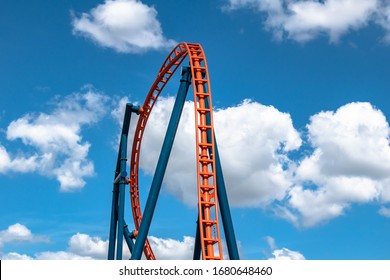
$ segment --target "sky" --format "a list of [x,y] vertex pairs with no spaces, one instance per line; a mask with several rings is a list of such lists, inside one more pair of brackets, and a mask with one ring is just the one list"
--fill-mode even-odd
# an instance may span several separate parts
[[[186,1],[86,0],[31,1],[3,0],[0,12],[0,259],[107,259],[112,188],[119,136],[126,102],[141,105],[168,53],[180,42],[201,43],[206,54],[213,98],[215,131],[241,259],[263,259],[366,260],[390,259],[390,129],[388,119],[390,115],[390,0],[238,0]],[[149,235],[151,245],[158,259],[191,259],[195,234],[196,208],[193,92],[190,87]],[[142,145],[140,182],[141,204],[145,202],[180,79],[178,73],[171,80],[160,97],[151,115]],[[132,230],[130,203],[127,196],[125,220]],[[132,131],[137,119],[133,117],[131,125]]]

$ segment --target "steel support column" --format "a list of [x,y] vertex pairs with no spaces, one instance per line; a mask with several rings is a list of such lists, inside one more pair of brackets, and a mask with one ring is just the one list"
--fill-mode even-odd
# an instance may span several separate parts
[[200,260],[201,254],[201,245],[200,234],[200,230],[199,219],[197,219],[196,224],[197,224],[196,229],[195,243],[194,248],[193,256],[193,260]]
[[[114,177],[113,188],[112,206],[111,213],[110,230],[108,254],[108,260],[118,259],[121,260],[123,252],[123,242],[125,222],[124,221],[125,197],[125,190],[127,182],[126,178],[127,174],[126,170],[127,154],[127,145],[128,135],[131,118],[131,114],[135,113],[139,114],[140,108],[131,104],[126,104],[126,106],[119,147],[116,168]],[[116,250],[116,256],[114,255]]]

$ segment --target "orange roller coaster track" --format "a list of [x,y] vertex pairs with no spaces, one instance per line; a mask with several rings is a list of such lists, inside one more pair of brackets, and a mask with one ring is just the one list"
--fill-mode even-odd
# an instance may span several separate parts
[[[124,227],[123,233],[132,253],[132,259],[139,259],[141,254],[140,247],[147,259],[152,260],[156,258],[146,236],[148,232],[159,190],[149,196],[143,217],[141,212],[139,190],[139,165],[142,140],[150,114],[160,94],[185,58],[189,58],[190,71],[184,79],[184,73],[181,81],[189,84],[191,79],[194,96],[195,128],[196,134],[197,187],[198,193],[198,214],[197,241],[203,260],[219,260],[223,259],[219,221],[218,200],[223,205],[220,210],[224,209],[222,216],[229,249],[229,255],[231,259],[238,259],[238,254],[221,170],[215,140],[214,133],[212,103],[209,74],[205,54],[200,44],[180,43],[173,49],[164,62],[154,82],[147,95],[143,107],[131,107],[130,111],[140,114],[134,134],[130,164],[130,177],[125,179],[123,168],[127,158],[125,153],[128,129],[131,113],[126,113],[124,122],[115,178],[110,236],[109,259],[114,259],[116,224],[118,224],[118,243],[122,240],[120,236]],[[121,197],[125,183],[130,183],[130,198],[135,230],[130,234],[123,220],[123,201]],[[218,195],[220,189],[222,184],[222,202]],[[166,168],[166,163],[162,170],[161,182]],[[129,236],[135,240],[135,245],[129,241]],[[168,160],[171,146],[170,146],[166,160]],[[177,121],[179,120],[182,108],[181,107]],[[117,253],[117,259],[122,253]],[[157,167],[155,176],[159,172]],[[176,127],[172,133],[176,133]]]

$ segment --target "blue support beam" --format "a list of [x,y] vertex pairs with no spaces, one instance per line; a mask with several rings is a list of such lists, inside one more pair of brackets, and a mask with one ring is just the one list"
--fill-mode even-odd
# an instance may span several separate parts
[[117,245],[117,250],[116,259],[122,259],[123,245],[124,223],[125,196],[125,192],[127,183],[126,180],[127,174],[126,170],[127,154],[127,135],[123,134],[122,133],[121,146],[120,171],[119,191],[118,212],[118,229],[117,242],[116,247]]
[[199,219],[197,219],[196,225],[197,223],[196,230],[195,243],[194,247],[193,260],[200,260],[201,254],[201,245],[200,234],[200,230]]
[[170,119],[160,155],[158,161],[152,182],[141,223],[136,240],[131,258],[133,260],[140,260],[141,258],[145,242],[147,237],[159,194],[171,151],[185,101],[189,87],[191,83],[191,69],[188,67],[182,67],[182,76],[179,89],[174,106]]
[[114,260],[115,256],[115,251],[116,237],[117,233],[116,231],[117,227],[118,213],[117,211],[119,194],[119,186],[115,184],[114,183],[113,189],[112,206],[111,213],[110,230],[109,239],[108,256],[108,260]]
[[121,260],[123,251],[123,241],[125,226],[124,220],[125,198],[125,190],[127,183],[126,177],[127,175],[126,169],[127,157],[127,147],[128,135],[131,118],[131,114],[134,113],[139,114],[140,107],[130,104],[126,104],[126,106],[118,153],[117,162],[115,172],[113,186],[113,191],[111,215],[110,228],[108,255],[108,260],[114,260],[115,258]]

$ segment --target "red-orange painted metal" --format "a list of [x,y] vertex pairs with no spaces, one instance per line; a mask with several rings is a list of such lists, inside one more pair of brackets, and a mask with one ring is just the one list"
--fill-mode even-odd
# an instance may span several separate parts
[[[167,83],[183,61],[188,55],[191,69],[194,98],[196,142],[197,179],[198,197],[198,204],[200,231],[200,236],[202,251],[202,258],[205,260],[217,260],[222,259],[222,251],[218,215],[218,207],[215,160],[214,155],[214,135],[211,93],[207,64],[204,52],[200,44],[180,43],[171,52],[163,64],[144,102],[135,131],[130,164],[130,195],[133,219],[137,231],[140,227],[142,219],[142,214],[140,206],[139,187],[138,180],[139,162],[142,139],[149,116],[157,99]],[[144,254],[147,259],[156,259],[148,240],[146,240],[144,248]],[[212,123],[205,122],[208,117]]]

